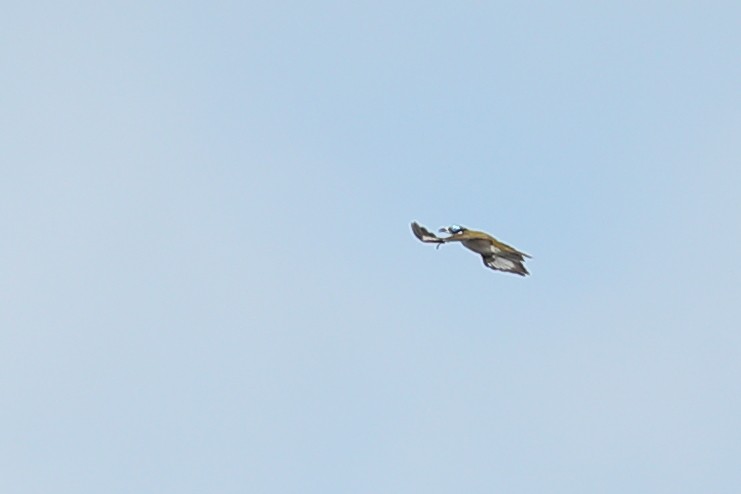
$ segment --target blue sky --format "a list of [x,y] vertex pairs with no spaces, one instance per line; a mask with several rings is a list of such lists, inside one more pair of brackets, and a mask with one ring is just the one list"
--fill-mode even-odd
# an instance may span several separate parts
[[[239,2],[82,2],[21,2],[7,7],[0,22],[1,95],[0,268],[0,491],[12,493],[450,493],[737,493],[741,487],[741,321],[738,249],[741,238],[741,58],[741,9],[737,2]],[[454,223],[482,229],[533,255],[528,279],[491,271],[458,245],[434,249],[415,240],[408,229],[412,219],[432,228]]]

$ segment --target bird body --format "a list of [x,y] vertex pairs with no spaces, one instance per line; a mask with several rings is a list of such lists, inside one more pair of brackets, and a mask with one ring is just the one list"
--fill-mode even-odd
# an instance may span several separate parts
[[415,222],[411,224],[413,232],[418,239],[426,243],[435,243],[439,246],[446,243],[459,242],[466,248],[481,255],[484,265],[492,269],[503,271],[525,276],[529,274],[524,265],[524,260],[530,256],[498,240],[485,232],[473,230],[456,225],[440,228],[441,232],[449,233],[449,237],[438,237]]

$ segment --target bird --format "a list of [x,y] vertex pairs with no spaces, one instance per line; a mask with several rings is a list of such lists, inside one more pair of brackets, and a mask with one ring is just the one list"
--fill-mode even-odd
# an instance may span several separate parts
[[473,230],[459,225],[454,225],[440,228],[439,232],[448,233],[448,237],[439,237],[416,222],[411,222],[412,233],[421,241],[425,243],[435,243],[437,248],[446,243],[455,242],[461,242],[464,247],[481,255],[483,263],[486,267],[494,270],[512,273],[522,276],[530,275],[524,264],[525,258],[531,258],[531,256],[498,240],[485,232]]

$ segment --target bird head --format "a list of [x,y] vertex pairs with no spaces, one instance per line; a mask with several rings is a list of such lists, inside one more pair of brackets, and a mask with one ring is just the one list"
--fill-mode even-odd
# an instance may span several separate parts
[[439,231],[443,233],[448,233],[451,235],[458,235],[466,231],[466,228],[462,226],[458,225],[449,225],[451,226],[446,226],[442,227]]
[[439,232],[448,233],[452,235],[454,235],[462,233],[466,230],[466,228],[459,225],[452,225],[447,227],[443,227],[439,229]]

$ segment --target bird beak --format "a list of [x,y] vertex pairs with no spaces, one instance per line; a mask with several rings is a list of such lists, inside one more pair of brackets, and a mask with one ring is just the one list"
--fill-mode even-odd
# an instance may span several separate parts
[[441,227],[438,231],[442,233],[450,233],[450,232],[448,227]]

